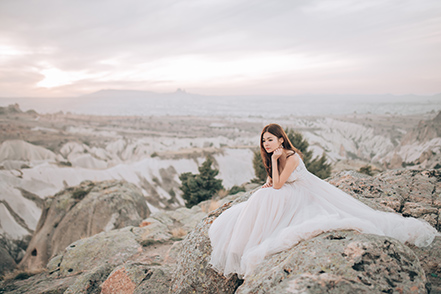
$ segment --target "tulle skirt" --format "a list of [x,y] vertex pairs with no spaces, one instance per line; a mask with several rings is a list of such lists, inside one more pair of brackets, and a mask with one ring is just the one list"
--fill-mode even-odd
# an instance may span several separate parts
[[426,222],[412,218],[406,218],[396,213],[376,211],[330,184],[308,172],[305,176],[290,184],[285,184],[281,189],[265,188],[259,189],[246,201],[233,206],[222,213],[212,224],[209,230],[209,235],[212,247],[212,251],[210,263],[213,268],[227,277],[235,273],[242,277],[249,275],[260,262],[267,256],[290,248],[302,240],[308,239],[327,231],[348,229],[366,233],[389,236],[404,242],[409,242],[417,246],[422,247],[429,245],[438,233],[432,226]]

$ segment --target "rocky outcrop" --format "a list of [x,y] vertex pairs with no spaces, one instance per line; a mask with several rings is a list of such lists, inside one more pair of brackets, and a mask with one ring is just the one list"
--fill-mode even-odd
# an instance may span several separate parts
[[55,256],[74,241],[94,235],[103,231],[107,231],[132,225],[137,225],[150,214],[145,200],[139,188],[126,182],[106,181],[97,183],[86,181],[78,186],[69,188],[45,200],[45,206],[35,232],[20,266],[29,269],[34,269],[44,267],[51,257]]
[[0,243],[0,275],[13,269],[16,267],[16,263],[15,261],[8,251],[8,249]]
[[437,237],[434,241],[430,246],[423,248],[419,248],[415,246],[409,245],[409,246],[414,252],[417,256],[426,274],[428,282],[428,288],[430,291],[430,293],[441,293],[441,237]]
[[256,269],[256,273],[242,284],[235,293],[359,293],[425,293],[426,277],[415,254],[406,246],[393,239],[375,235],[361,234],[354,232],[343,231],[327,233],[301,243],[290,250],[269,257]]
[[[219,202],[220,207],[207,215],[203,208],[208,204],[203,203],[190,209],[182,208],[175,211],[158,212],[151,215],[141,223],[141,227],[129,227],[100,233],[91,237],[78,240],[68,246],[48,263],[47,272],[39,274],[22,281],[9,281],[0,286],[10,293],[25,293],[31,289],[35,292],[55,293],[295,293],[437,293],[441,287],[441,257],[440,253],[441,237],[437,237],[431,246],[419,248],[401,243],[393,238],[347,231],[329,232],[302,242],[288,250],[269,256],[259,265],[254,274],[243,280],[234,275],[228,279],[207,266],[211,252],[208,230],[212,222],[226,209],[249,198],[252,191],[225,198]],[[398,170],[380,174],[374,177],[353,173],[342,174],[329,180],[357,198],[374,208],[429,219],[432,213],[431,209],[438,209],[440,181],[438,171],[420,171]],[[396,201],[403,198],[402,209],[396,210]],[[426,209],[411,209],[412,205],[424,205]]]
[[354,232],[330,232],[300,243],[289,250],[267,257],[261,265],[256,269],[255,274],[244,281],[234,275],[228,279],[216,272],[208,266],[211,252],[211,245],[208,236],[208,230],[210,225],[221,212],[238,202],[246,201],[250,194],[238,198],[235,203],[227,203],[212,213],[206,218],[187,236],[183,242],[171,288],[171,293],[324,293],[328,291],[332,293],[378,293],[407,292],[426,293],[426,276],[415,254],[406,246],[391,238],[373,235],[361,234]]
[[[170,290],[174,293],[233,293],[243,281],[235,275],[227,279],[207,266],[211,252],[211,244],[208,235],[208,230],[212,222],[224,211],[233,205],[233,202],[228,202],[210,214],[199,223],[194,230],[190,232],[182,243],[181,251],[177,261],[177,265]],[[249,193],[238,198],[234,203],[238,203],[244,201],[250,197]]]
[[423,171],[415,170],[400,169],[396,170],[387,171],[377,176],[373,177],[353,172],[343,172],[327,180],[332,184],[374,208],[386,211],[393,211],[401,214],[407,216],[424,219],[440,231],[441,227],[441,170],[427,170]]
[[15,103],[17,104],[13,104],[6,106],[8,107],[0,107],[0,115],[15,114],[22,113],[21,108],[20,110],[19,104]]
[[46,272],[35,275],[22,281],[18,279],[6,281],[0,287],[11,293],[29,293],[30,289],[35,293],[156,293],[167,293],[170,285],[177,256],[181,252],[180,247],[182,238],[207,214],[204,210],[208,203],[203,203],[190,209],[183,208],[172,211],[163,211],[154,213],[140,223],[139,227],[130,226],[120,229],[100,233],[93,236],[75,241],[51,259],[47,265]]
[[34,145],[29,143],[22,140],[9,140],[3,142],[0,146],[0,163],[4,164],[5,161],[17,161],[30,164],[28,163],[35,161],[44,162],[42,161],[54,162],[61,157],[57,155],[51,151],[40,146]]
[[420,121],[416,127],[406,133],[399,145],[392,152],[380,159],[388,168],[397,168],[403,166],[408,166],[413,169],[440,168],[439,162],[441,161],[441,111],[431,120]]
[[434,119],[426,121],[420,121],[417,127],[412,130],[405,135],[402,140],[401,145],[409,145],[415,142],[425,143],[435,138],[441,137],[441,110]]

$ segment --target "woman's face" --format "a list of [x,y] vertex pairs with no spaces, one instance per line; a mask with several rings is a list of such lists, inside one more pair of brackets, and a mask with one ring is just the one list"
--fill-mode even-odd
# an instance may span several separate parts
[[279,139],[274,135],[268,132],[265,132],[262,139],[263,145],[267,153],[271,153],[275,151],[283,142],[283,139],[281,138]]

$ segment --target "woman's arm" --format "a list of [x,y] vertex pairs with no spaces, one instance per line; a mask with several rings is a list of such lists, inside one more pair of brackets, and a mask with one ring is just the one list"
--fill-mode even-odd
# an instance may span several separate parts
[[279,175],[278,168],[278,159],[282,154],[282,149],[274,151],[272,158],[272,178],[273,182],[272,183],[272,187],[275,189],[280,189],[285,183],[294,170],[296,169],[299,163],[299,160],[297,156],[291,156],[286,159],[285,167],[284,168],[280,174]]

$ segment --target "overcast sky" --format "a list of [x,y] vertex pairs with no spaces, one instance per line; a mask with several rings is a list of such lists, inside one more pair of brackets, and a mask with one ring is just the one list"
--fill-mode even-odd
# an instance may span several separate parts
[[221,95],[228,94],[280,94],[284,95],[309,94],[377,94],[381,93],[404,94],[433,94],[441,92],[441,0],[253,0],[110,0],[40,1],[0,0],[0,97],[37,96],[73,96],[105,89],[129,89],[162,92],[174,92],[178,87],[192,93]]

